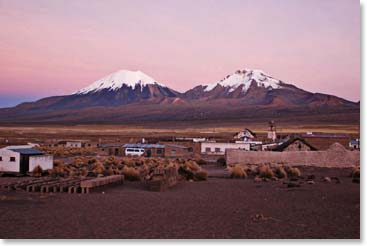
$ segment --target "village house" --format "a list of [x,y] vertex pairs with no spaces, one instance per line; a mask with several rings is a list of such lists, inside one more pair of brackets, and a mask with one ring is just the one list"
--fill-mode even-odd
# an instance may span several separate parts
[[201,152],[202,154],[213,155],[224,155],[226,150],[229,149],[237,149],[250,150],[250,148],[251,144],[249,143],[244,142],[240,143],[232,143],[214,142],[202,142],[201,145]]
[[53,168],[53,155],[47,155],[42,152],[38,150],[33,148],[33,146],[29,145],[21,145],[19,146],[8,146],[0,149],[0,172],[13,172],[25,174],[28,172],[33,170],[36,166],[40,166],[44,170]]
[[245,142],[254,140],[256,138],[256,134],[249,129],[247,128],[245,128],[245,129],[237,133],[233,136],[234,140],[239,141]]
[[101,149],[101,154],[108,155],[120,156],[124,156],[124,149],[122,144],[120,143],[110,143],[106,144],[100,144],[99,147],[100,151]]
[[279,144],[272,148],[270,149],[273,151],[283,152],[284,151],[316,151],[317,149],[311,145],[304,139],[298,136],[291,136],[286,141]]

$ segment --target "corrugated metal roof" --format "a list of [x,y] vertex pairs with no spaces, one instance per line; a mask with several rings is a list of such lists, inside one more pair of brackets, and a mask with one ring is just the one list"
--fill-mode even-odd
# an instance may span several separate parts
[[120,147],[123,145],[121,144],[101,144],[100,146],[101,148],[116,147]]
[[159,144],[142,144],[138,143],[140,144],[126,144],[122,146],[125,148],[165,148],[165,145]]
[[44,154],[44,153],[36,149],[30,148],[27,148],[23,149],[8,149],[10,150],[21,154],[28,155],[40,155]]
[[166,146],[171,146],[172,147],[184,149],[188,149],[188,147],[180,145],[172,144],[166,144]]

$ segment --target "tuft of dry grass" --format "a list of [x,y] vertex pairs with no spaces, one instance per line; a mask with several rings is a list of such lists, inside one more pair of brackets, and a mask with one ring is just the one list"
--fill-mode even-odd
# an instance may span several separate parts
[[43,170],[38,164],[32,171],[32,176],[37,177],[41,177],[42,175]]
[[275,177],[279,178],[280,179],[287,178],[287,173],[282,166],[279,166],[275,167],[275,172],[274,170]]
[[247,174],[242,167],[238,165],[234,165],[231,169],[230,167],[230,177],[233,178],[246,178],[247,176]]
[[288,167],[286,170],[288,175],[291,177],[299,177],[301,176],[301,172],[298,168],[294,167]]
[[140,174],[139,171],[132,167],[125,166],[122,170],[121,172],[124,176],[126,180],[133,181],[138,181],[142,178],[140,178]]
[[99,174],[103,174],[105,170],[105,168],[103,164],[101,162],[97,161],[98,162],[95,162],[92,169],[94,173],[98,175]]
[[207,180],[208,176],[208,172],[206,170],[202,169],[198,170],[200,171],[194,172],[194,180],[197,181],[203,181]]
[[110,166],[107,171],[108,175],[114,175],[115,173],[115,172],[112,166]]
[[195,162],[190,160],[186,162],[185,163],[184,165],[189,169],[193,171],[198,171],[202,168]]
[[358,178],[359,180],[360,176],[360,168],[359,166],[355,166],[352,168],[351,177],[355,179],[356,178]]
[[274,173],[270,166],[268,165],[261,165],[258,170],[259,172],[259,177],[263,178],[270,179],[274,177]]

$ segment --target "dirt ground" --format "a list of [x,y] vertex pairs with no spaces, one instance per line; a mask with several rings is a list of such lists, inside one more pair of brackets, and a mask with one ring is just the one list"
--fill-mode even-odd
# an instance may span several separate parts
[[[138,182],[127,182],[123,185],[105,187],[88,194],[56,194],[28,193],[21,191],[0,191],[0,238],[8,239],[17,238],[185,238],[245,238],[249,239],[300,238],[315,238],[320,239],[341,238],[356,239],[360,238],[360,185],[352,182],[347,169],[328,169],[312,168],[302,169],[303,177],[314,173],[316,183],[312,185],[301,182],[301,187],[289,188],[281,181],[255,183],[252,179],[243,180],[223,178],[220,169],[216,167],[208,167],[210,180],[201,182],[182,182],[165,192],[149,192]],[[323,176],[340,177],[341,184],[321,182]],[[0,182],[8,182],[17,178],[3,178]]]

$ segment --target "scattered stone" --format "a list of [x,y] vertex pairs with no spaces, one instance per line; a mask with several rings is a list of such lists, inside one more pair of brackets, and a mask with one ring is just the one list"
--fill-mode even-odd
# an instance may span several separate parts
[[331,183],[331,178],[329,177],[324,177],[323,180],[324,182]]
[[308,180],[307,183],[308,184],[312,185],[316,183],[315,182],[314,180]]
[[271,180],[273,181],[277,181],[280,180],[276,177],[272,177]]

